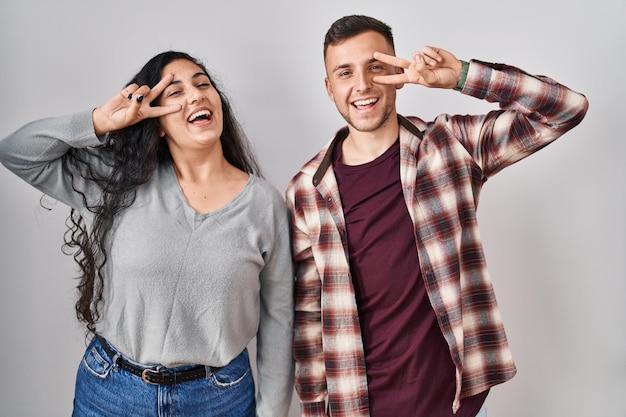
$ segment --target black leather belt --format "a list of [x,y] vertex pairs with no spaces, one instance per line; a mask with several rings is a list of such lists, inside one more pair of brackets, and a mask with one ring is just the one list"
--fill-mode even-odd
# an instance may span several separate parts
[[170,385],[207,377],[221,368],[219,367],[211,367],[200,365],[194,367],[183,371],[176,371],[165,369],[151,369],[138,366],[126,360],[113,350],[103,338],[98,336],[104,350],[111,359],[115,359],[115,365],[141,378],[144,382],[155,385]]

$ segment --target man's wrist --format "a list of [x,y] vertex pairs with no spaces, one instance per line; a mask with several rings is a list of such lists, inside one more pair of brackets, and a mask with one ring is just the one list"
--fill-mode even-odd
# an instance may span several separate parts
[[454,88],[454,90],[459,91],[463,89],[466,80],[469,67],[469,62],[461,60],[460,61],[462,65],[461,72],[458,79],[457,84]]

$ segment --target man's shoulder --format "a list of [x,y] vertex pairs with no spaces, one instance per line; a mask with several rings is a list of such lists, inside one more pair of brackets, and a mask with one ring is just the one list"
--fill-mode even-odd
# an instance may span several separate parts
[[328,143],[321,150],[305,163],[302,166],[292,179],[290,185],[302,183],[304,181],[311,182],[312,178],[320,166],[328,150]]
[[296,198],[296,195],[302,195],[303,192],[307,192],[315,189],[313,182],[313,177],[321,162],[321,158],[318,159],[317,156],[305,163],[302,167],[293,177],[289,183],[287,189],[287,195]]

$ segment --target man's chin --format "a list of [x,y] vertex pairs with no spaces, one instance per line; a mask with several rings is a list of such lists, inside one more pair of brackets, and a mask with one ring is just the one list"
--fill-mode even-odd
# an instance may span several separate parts
[[393,113],[392,111],[384,111],[386,112],[375,114],[370,114],[369,116],[354,114],[342,115],[347,122],[351,127],[353,129],[360,132],[372,132],[378,130],[386,124]]
[[352,120],[347,120],[348,124],[355,130],[362,132],[372,132],[377,130],[385,124],[385,120],[381,119],[358,120],[350,119]]

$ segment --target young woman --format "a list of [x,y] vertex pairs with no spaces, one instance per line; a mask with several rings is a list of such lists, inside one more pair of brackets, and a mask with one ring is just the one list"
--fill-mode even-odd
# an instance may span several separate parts
[[[282,195],[261,176],[255,159],[228,102],[202,63],[185,53],[170,51],[154,56],[125,87],[100,107],[65,117],[50,118],[29,123],[0,142],[0,161],[10,170],[44,193],[70,205],[70,229],[66,237],[66,249],[71,249],[80,268],[79,298],[76,304],[77,315],[93,335],[77,373],[74,416],[158,416],[286,416],[292,392],[293,269],[290,255],[288,217]],[[257,396],[246,345],[257,336]]]

